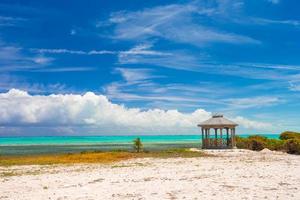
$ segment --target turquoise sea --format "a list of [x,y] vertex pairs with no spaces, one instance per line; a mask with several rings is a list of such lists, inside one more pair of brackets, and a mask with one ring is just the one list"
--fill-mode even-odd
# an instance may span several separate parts
[[[38,154],[61,153],[69,153],[87,151],[98,151],[121,150],[130,150],[132,147],[132,141],[138,136],[51,136],[47,137],[0,137],[0,155],[23,155]],[[144,144],[144,148],[148,150],[158,150],[170,148],[177,148],[184,147],[188,148],[195,147],[201,147],[201,135],[147,135],[139,136]],[[279,134],[264,134],[265,137],[277,139],[279,138]],[[250,135],[239,135],[242,137],[246,137]]]

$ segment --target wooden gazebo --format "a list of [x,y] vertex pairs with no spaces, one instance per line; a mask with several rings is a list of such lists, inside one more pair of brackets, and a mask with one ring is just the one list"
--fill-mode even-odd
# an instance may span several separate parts
[[[236,148],[235,135],[235,128],[239,125],[234,122],[223,117],[223,115],[219,114],[215,114],[209,119],[199,124],[198,123],[198,127],[201,127],[202,135],[202,148],[205,149],[221,149],[232,148]],[[214,134],[211,134],[209,130],[214,129]]]

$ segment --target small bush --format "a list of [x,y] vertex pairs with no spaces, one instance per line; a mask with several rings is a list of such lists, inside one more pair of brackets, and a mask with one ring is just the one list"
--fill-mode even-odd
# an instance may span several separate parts
[[290,131],[286,131],[280,134],[280,138],[281,140],[296,139],[300,139],[300,133]]
[[133,146],[135,151],[138,153],[142,151],[143,145],[140,138],[136,138],[133,142]]
[[294,139],[290,139],[286,140],[285,144],[285,148],[287,152],[287,153],[294,154],[298,154],[299,156],[300,152],[300,140],[298,139],[292,138]]

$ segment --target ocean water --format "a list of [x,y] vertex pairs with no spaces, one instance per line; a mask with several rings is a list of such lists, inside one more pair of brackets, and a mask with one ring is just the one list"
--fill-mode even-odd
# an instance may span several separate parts
[[[50,137],[0,137],[0,155],[23,155],[38,154],[61,153],[70,153],[86,151],[98,151],[121,150],[132,150],[132,141],[138,136],[56,136]],[[139,136],[141,139],[145,149],[150,150],[158,150],[170,148],[178,148],[185,147],[183,148],[201,147],[201,135],[147,135],[143,136]],[[266,134],[262,136],[275,139],[279,138],[279,134]],[[242,137],[246,137],[250,135],[238,135]]]

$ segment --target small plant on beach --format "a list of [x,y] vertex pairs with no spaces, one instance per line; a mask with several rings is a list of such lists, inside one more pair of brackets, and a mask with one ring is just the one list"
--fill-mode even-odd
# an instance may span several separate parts
[[140,138],[136,138],[133,142],[133,146],[135,151],[138,153],[142,151],[143,145]]

